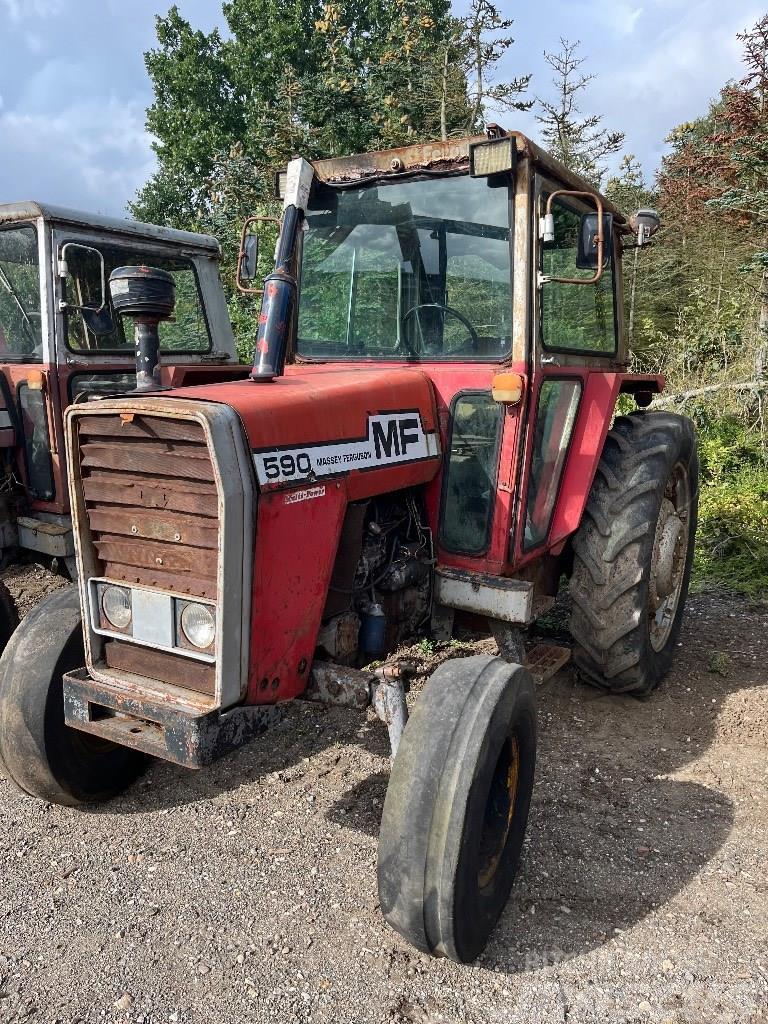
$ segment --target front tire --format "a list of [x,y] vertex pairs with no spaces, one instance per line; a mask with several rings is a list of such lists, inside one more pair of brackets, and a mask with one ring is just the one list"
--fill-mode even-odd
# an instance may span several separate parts
[[506,904],[517,870],[527,822],[535,771],[536,727],[534,682],[526,669],[486,655],[446,662],[430,677],[406,726],[392,771],[383,811],[378,858],[378,884],[381,909],[389,924],[421,951],[463,962],[473,961],[483,949]]
[[71,728],[64,723],[63,674],[85,664],[80,607],[77,588],[73,586],[54,592],[41,601],[16,630],[0,659],[0,762],[7,776],[25,793],[50,802],[72,806],[106,799],[124,790],[142,771],[146,760],[144,755]]
[[672,413],[645,412],[617,418],[607,438],[581,524],[573,539],[574,565],[570,585],[572,602],[571,631],[574,641],[574,662],[585,681],[614,693],[649,694],[669,671],[681,625],[693,559],[698,503],[698,462],[694,427],[689,419]]

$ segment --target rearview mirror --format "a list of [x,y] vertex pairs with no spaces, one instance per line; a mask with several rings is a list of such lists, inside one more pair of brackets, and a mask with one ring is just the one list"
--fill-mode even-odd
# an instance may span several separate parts
[[98,337],[104,337],[113,333],[115,327],[109,307],[105,306],[102,310],[97,310],[86,307],[81,309],[82,318],[89,331]]
[[251,216],[245,220],[242,230],[235,279],[237,290],[244,294],[262,294],[262,289],[248,286],[248,282],[254,281],[258,275],[259,239],[257,231],[252,227],[260,223],[268,222],[280,225],[279,218],[264,216]]
[[244,242],[242,257],[240,265],[240,280],[243,282],[252,281],[256,278],[258,261],[259,247],[259,235],[254,233],[250,233],[246,235]]
[[[597,239],[599,222],[597,213],[582,214],[580,225],[576,264],[577,269],[598,270],[598,252]],[[607,269],[611,264],[613,216],[607,212],[603,217],[603,267]]]
[[[57,271],[59,278],[66,280],[70,273],[67,257],[67,252],[74,251],[77,257],[81,253],[94,255],[98,264],[98,272],[96,276],[96,297],[99,301],[97,306],[90,302],[72,303],[61,299],[59,305],[60,310],[70,310],[91,311],[97,314],[102,314],[107,307],[106,278],[104,257],[98,249],[84,244],[73,242],[66,242],[60,247],[57,263]],[[87,265],[82,259],[78,258],[77,277],[83,287],[90,282]]]

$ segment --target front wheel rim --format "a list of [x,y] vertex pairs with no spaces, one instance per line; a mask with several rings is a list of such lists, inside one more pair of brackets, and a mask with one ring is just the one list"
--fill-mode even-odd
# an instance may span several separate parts
[[505,849],[514,816],[520,772],[520,750],[517,738],[514,734],[507,738],[498,757],[492,778],[485,809],[480,840],[480,853],[478,869],[478,888],[483,889],[489,885],[495,876]]
[[676,617],[684,584],[689,545],[691,500],[689,475],[686,465],[677,462],[669,476],[656,523],[649,581],[648,612],[649,637],[652,649],[658,653],[668,644]]

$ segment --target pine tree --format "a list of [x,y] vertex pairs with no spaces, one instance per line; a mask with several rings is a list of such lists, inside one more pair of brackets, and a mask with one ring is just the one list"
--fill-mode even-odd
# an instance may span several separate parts
[[540,113],[536,115],[544,145],[551,154],[567,167],[599,186],[606,172],[604,159],[621,149],[625,137],[623,132],[610,131],[602,126],[603,116],[597,114],[582,116],[581,96],[596,76],[580,71],[587,59],[577,55],[580,43],[561,38],[561,50],[556,54],[544,52],[545,59],[554,72],[552,83],[555,96],[553,100],[538,98],[537,102]]
[[[654,205],[655,197],[648,187],[644,177],[642,166],[634,154],[626,154],[622,159],[618,173],[608,179],[605,189],[606,196],[627,218],[634,211],[640,208]],[[625,305],[627,320],[627,334],[630,347],[635,345],[635,325],[638,306],[638,289],[642,293],[642,282],[639,281],[644,269],[647,273],[648,262],[641,268],[639,256],[640,249],[634,248],[630,260],[624,260],[625,276]]]
[[525,74],[507,81],[494,83],[496,65],[513,44],[515,39],[508,32],[515,21],[502,17],[497,6],[488,0],[471,0],[470,10],[463,20],[463,28],[458,41],[459,59],[470,85],[470,91],[472,104],[468,129],[472,131],[482,131],[489,105],[500,111],[529,110],[533,103],[524,98],[532,76]]

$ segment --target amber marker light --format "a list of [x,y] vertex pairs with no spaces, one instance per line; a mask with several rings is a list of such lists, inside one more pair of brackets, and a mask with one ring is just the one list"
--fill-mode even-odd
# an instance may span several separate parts
[[524,386],[524,380],[521,375],[513,372],[503,372],[495,375],[492,382],[492,396],[494,400],[499,403],[510,404],[516,404],[521,400]]

